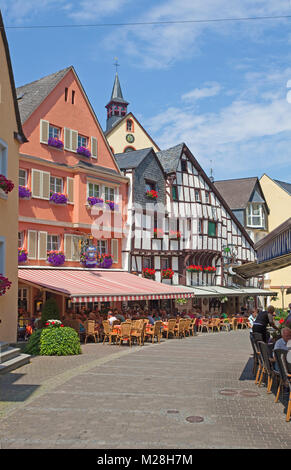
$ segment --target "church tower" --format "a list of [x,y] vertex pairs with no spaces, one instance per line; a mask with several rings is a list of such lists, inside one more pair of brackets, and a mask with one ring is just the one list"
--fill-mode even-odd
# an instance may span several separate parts
[[110,130],[116,123],[118,121],[124,117],[127,113],[127,107],[129,103],[124,100],[122,93],[118,75],[117,70],[116,72],[115,79],[111,96],[111,100],[109,102],[105,107],[107,108],[107,117],[106,132]]

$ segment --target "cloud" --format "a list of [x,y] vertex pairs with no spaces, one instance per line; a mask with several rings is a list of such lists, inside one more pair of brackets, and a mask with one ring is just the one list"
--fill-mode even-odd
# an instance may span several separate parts
[[99,19],[110,15],[119,12],[124,6],[133,0],[81,0],[75,7],[74,11],[68,15],[75,20],[82,21],[87,21],[89,22],[93,20],[95,21]]
[[21,24],[25,22],[27,23],[31,18],[36,16],[37,14],[46,12],[57,8],[59,10],[66,6],[66,0],[11,0],[0,0],[0,8],[4,17],[6,25],[15,24]]
[[221,90],[221,86],[217,83],[213,83],[203,88],[196,88],[191,91],[186,93],[182,95],[181,99],[184,101],[194,101],[205,98],[210,97],[217,95],[220,91]]

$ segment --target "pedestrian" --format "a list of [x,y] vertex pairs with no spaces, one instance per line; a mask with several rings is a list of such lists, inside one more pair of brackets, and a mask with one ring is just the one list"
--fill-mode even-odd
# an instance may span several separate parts
[[269,339],[269,335],[267,333],[267,326],[269,325],[276,330],[280,332],[280,329],[274,324],[275,309],[271,304],[267,309],[267,311],[259,312],[253,324],[253,325],[252,329],[253,333],[260,333],[262,336],[264,342],[265,342]]

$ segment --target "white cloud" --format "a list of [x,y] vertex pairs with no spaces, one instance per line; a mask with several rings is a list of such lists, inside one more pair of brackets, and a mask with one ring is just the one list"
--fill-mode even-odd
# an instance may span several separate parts
[[50,10],[55,9],[59,9],[66,5],[67,1],[65,0],[10,0],[0,0],[0,7],[6,25],[27,23],[33,17],[40,13],[43,13]]
[[191,91],[186,93],[182,95],[181,99],[184,101],[194,101],[205,98],[214,96],[220,93],[221,87],[218,83],[214,83],[202,88],[196,88]]
[[122,9],[126,4],[133,0],[82,0],[75,6],[74,11],[69,14],[70,17],[76,20],[81,21],[87,21],[89,22],[93,20],[95,21],[99,19],[110,15],[116,13]]

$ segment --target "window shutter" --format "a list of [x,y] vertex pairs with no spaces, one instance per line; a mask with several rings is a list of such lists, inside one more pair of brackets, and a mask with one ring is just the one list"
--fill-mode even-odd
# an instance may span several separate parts
[[41,172],[38,170],[32,169],[32,197],[40,198],[41,196]]
[[67,177],[67,190],[68,202],[70,203],[74,203],[74,179],[69,177]]
[[71,130],[71,150],[75,152],[76,152],[78,145],[78,132],[74,130]]
[[64,128],[64,149],[67,150],[71,150],[71,129],[67,128]]
[[72,259],[72,235],[65,234],[64,237],[64,249],[65,257],[67,261],[71,261]]
[[46,260],[47,258],[47,232],[39,232],[38,235],[38,259],[42,260]]
[[77,236],[73,236],[72,239],[72,260],[75,261],[80,261],[80,244],[81,238]]
[[37,232],[35,231],[28,230],[28,258],[31,259],[36,259],[37,237]]
[[91,137],[91,154],[92,158],[96,158],[97,159],[98,146],[97,143],[97,138],[93,137]]
[[47,144],[48,143],[49,133],[49,122],[45,120],[40,120],[40,142],[43,143]]
[[50,173],[48,172],[42,172],[42,198],[47,199],[51,198],[50,197]]
[[111,242],[111,254],[113,258],[113,263],[118,263],[118,239],[112,239]]

